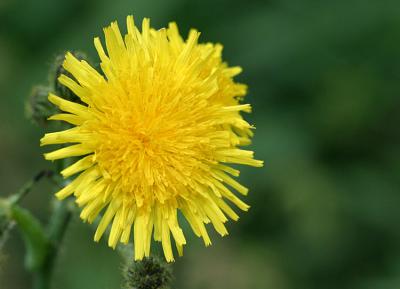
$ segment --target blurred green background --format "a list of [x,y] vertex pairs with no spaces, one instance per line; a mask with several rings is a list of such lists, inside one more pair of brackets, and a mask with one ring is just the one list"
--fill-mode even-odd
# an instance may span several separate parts
[[[55,55],[66,50],[84,50],[97,62],[92,40],[94,36],[102,35],[102,28],[115,18],[123,25],[126,15],[134,13],[136,19],[150,16],[153,26],[162,27],[175,20],[185,35],[190,27],[197,27],[202,33],[201,40],[224,43],[224,59],[232,65],[241,65],[245,70],[238,80],[249,85],[247,101],[253,104],[254,113],[247,118],[257,126],[253,147],[258,158],[266,161],[263,169],[244,169],[240,180],[251,189],[247,201],[252,207],[236,224],[228,223],[230,235],[223,239],[214,235],[212,247],[205,249],[200,240],[187,233],[189,240],[185,255],[174,263],[176,289],[291,289],[349,288],[354,289],[391,289],[400,287],[400,8],[400,1],[340,0],[336,1],[220,0],[187,1],[181,0],[159,1],[139,0],[135,1],[29,0],[0,0],[0,194],[4,196],[15,191],[38,171],[51,165],[43,160],[39,140],[44,131],[24,118],[24,101],[34,84],[46,83],[48,70]],[[120,287],[120,265],[117,254],[103,244],[96,245],[92,241],[93,230],[75,218],[68,232],[56,269],[53,289],[114,289]],[[23,269],[23,243],[14,231],[2,254],[0,289],[29,289],[30,277]],[[43,222],[48,218],[49,200],[54,198],[45,182],[23,201]]]

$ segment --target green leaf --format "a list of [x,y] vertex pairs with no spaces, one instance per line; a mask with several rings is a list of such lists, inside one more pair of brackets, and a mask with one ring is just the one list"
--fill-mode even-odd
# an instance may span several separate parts
[[42,226],[38,220],[27,210],[18,206],[19,205],[13,205],[11,208],[11,218],[14,219],[18,226],[18,228],[26,245],[27,251],[25,258],[25,265],[28,270],[34,271],[41,267],[46,257],[48,250],[48,246],[47,239]]

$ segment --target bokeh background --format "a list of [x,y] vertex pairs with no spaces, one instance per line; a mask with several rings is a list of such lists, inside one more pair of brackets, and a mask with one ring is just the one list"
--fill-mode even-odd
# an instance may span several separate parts
[[[35,126],[24,117],[24,103],[33,85],[47,82],[47,72],[56,54],[66,50],[84,50],[97,62],[92,40],[94,36],[102,35],[102,28],[115,18],[123,25],[127,14],[134,13],[136,20],[150,16],[154,27],[162,27],[172,20],[177,21],[184,35],[191,26],[202,31],[201,41],[221,42],[225,45],[224,58],[232,65],[241,65],[245,70],[237,79],[249,85],[247,101],[253,104],[254,113],[247,118],[257,126],[253,147],[258,158],[266,161],[263,169],[244,169],[240,180],[252,189],[246,201],[253,206],[236,224],[227,224],[231,234],[223,239],[214,236],[213,247],[204,249],[201,241],[190,234],[185,256],[174,263],[176,289],[292,289],[350,288],[355,289],[400,289],[400,1],[339,0],[335,1],[287,0],[209,0],[195,1],[173,0],[166,1],[78,0],[0,0],[0,195],[4,196],[14,192],[38,171],[49,166],[42,158],[43,150],[37,145],[44,130]],[[93,230],[75,217],[66,237],[56,269],[53,288],[66,289],[114,289],[120,287],[120,261],[117,254],[103,244],[95,245],[92,241]],[[0,289],[29,289],[30,277],[23,269],[23,243],[15,231],[2,253]],[[23,201],[42,221],[46,222],[52,193],[45,181]]]

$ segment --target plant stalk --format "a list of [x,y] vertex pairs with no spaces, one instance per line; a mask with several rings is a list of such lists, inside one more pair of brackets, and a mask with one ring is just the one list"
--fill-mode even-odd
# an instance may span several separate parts
[[72,215],[70,210],[67,208],[68,204],[65,202],[55,202],[54,206],[55,206],[52,217],[51,221],[48,228],[48,244],[45,258],[41,266],[35,271],[33,275],[34,279],[33,286],[34,289],[50,289],[51,281],[53,273],[54,264],[58,255],[59,249],[67,227]]

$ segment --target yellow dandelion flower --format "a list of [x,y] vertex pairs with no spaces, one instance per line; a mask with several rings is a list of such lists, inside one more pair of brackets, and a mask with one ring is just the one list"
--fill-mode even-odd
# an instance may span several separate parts
[[63,66],[74,78],[62,74],[58,81],[73,91],[84,104],[71,102],[53,94],[49,94],[49,100],[63,112],[49,118],[64,121],[73,125],[70,129],[46,134],[41,140],[41,145],[72,143],[71,145],[46,154],[45,159],[50,160],[81,156],[80,160],[60,172],[65,178],[80,174],[56,194],[60,200],[74,194],[77,203],[82,209],[80,217],[90,223],[101,216],[94,238],[98,242],[107,228],[111,228],[108,240],[109,247],[115,248],[118,242],[128,243],[133,234],[135,259],[139,260],[150,254],[151,236],[161,243],[167,261],[174,261],[171,243],[171,233],[180,256],[186,240],[178,221],[178,210],[182,213],[197,236],[202,237],[206,246],[211,244],[205,225],[211,222],[217,232],[223,236],[228,233],[224,225],[228,217],[236,221],[239,217],[231,208],[228,201],[245,211],[250,207],[239,199],[232,189],[245,196],[249,190],[232,178],[239,176],[239,171],[226,164],[241,164],[259,167],[263,165],[262,161],[253,159],[253,152],[238,148],[250,143],[253,127],[241,117],[241,112],[250,112],[250,104],[239,104],[246,92],[246,86],[234,82],[232,78],[241,72],[241,67],[229,67],[221,58],[222,45],[216,44],[198,44],[199,32],[191,30],[186,40],[182,39],[175,23],[170,23],[167,29],[153,30],[148,19],[143,20],[141,32],[135,26],[133,16],[127,16],[127,34],[122,36],[116,21],[104,29],[106,52],[98,37],[93,40],[101,61],[102,75],[86,62],[77,60],[71,53],[67,53]]

